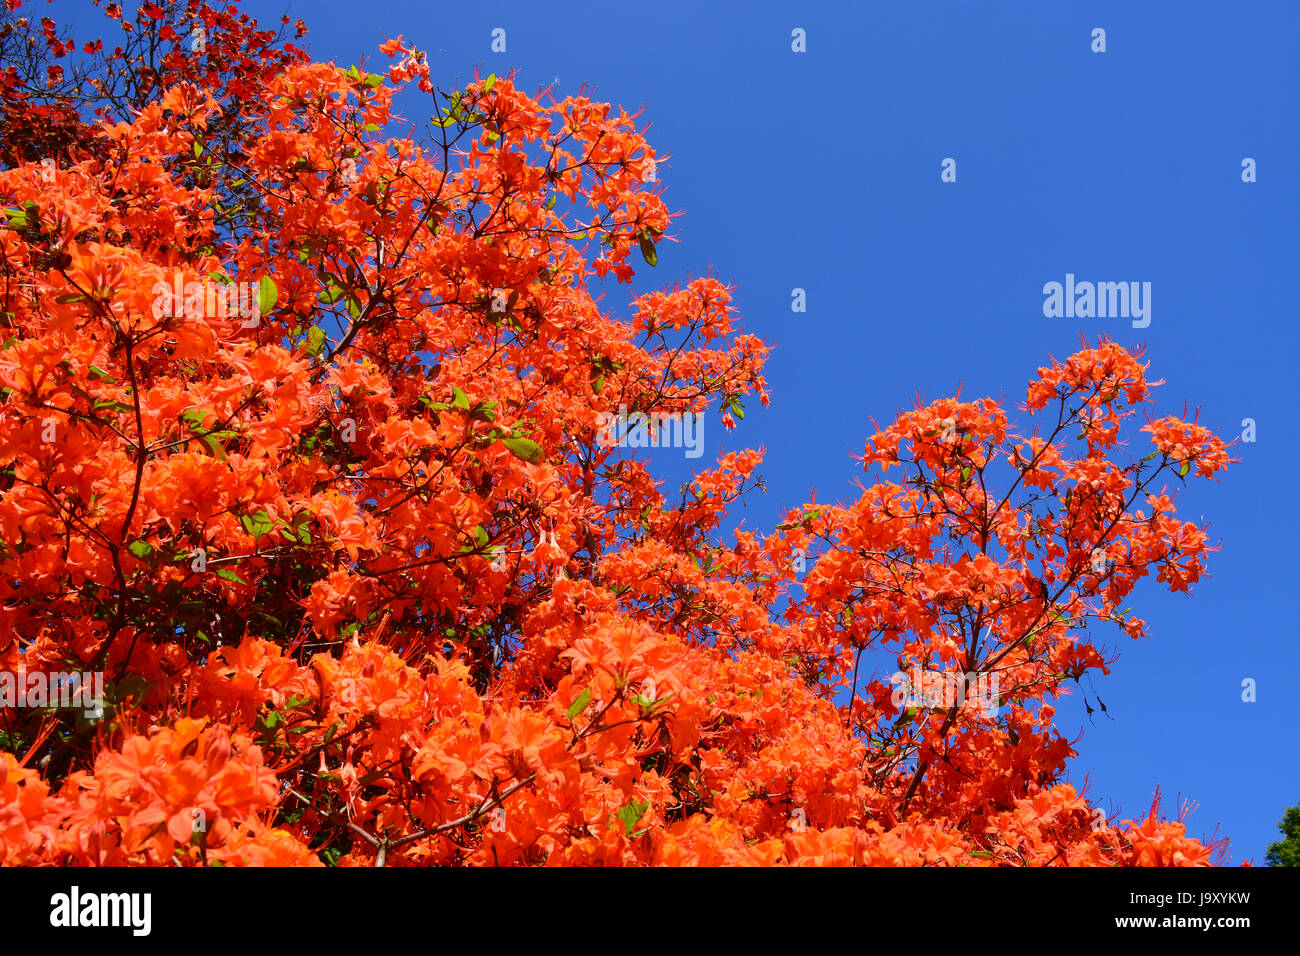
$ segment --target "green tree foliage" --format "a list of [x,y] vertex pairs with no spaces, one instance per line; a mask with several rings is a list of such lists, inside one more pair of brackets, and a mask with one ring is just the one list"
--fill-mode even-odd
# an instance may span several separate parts
[[1277,826],[1285,838],[1270,845],[1266,853],[1266,860],[1269,866],[1280,867],[1289,867],[1300,866],[1300,804],[1289,808]]

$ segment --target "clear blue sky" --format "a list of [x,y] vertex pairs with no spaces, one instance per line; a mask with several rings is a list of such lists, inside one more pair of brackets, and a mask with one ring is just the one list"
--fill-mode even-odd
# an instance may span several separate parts
[[[915,395],[993,395],[1014,404],[1037,365],[1075,350],[1081,331],[1147,347],[1162,414],[1198,405],[1202,423],[1235,438],[1247,416],[1257,421],[1257,441],[1234,449],[1243,460],[1218,484],[1196,483],[1179,500],[1186,516],[1209,519],[1223,547],[1191,597],[1140,588],[1133,609],[1149,622],[1150,639],[1138,643],[1107,633],[1104,646],[1123,654],[1110,677],[1094,677],[1089,696],[1101,695],[1114,719],[1087,720],[1078,694],[1060,706],[1058,725],[1080,750],[1070,777],[1107,811],[1141,818],[1158,783],[1172,812],[1177,794],[1198,802],[1189,831],[1232,837],[1231,861],[1262,860],[1284,808],[1300,800],[1298,631],[1294,607],[1298,567],[1297,304],[1300,252],[1297,181],[1300,5],[1289,0],[1220,2],[779,2],[486,2],[446,4],[415,0],[249,0],[242,8],[266,22],[285,12],[308,21],[311,55],[349,66],[398,33],[427,51],[440,86],[517,68],[517,82],[532,91],[558,78],[561,95],[589,83],[596,98],[644,111],[655,147],[672,155],[660,172],[681,242],[661,245],[652,284],[712,272],[736,287],[746,328],[778,346],[766,370],[774,400],[725,437],[713,417],[705,451],[765,445],[767,492],[737,513],[749,528],[766,530],[815,486],[820,500],[852,497],[869,416],[885,423]],[[1082,280],[1152,282],[1151,324],[1136,330],[1126,320],[1044,318],[1042,286],[1068,273]],[[790,312],[794,287],[807,289],[808,312]],[[957,183],[940,182],[940,162],[957,160]],[[491,53],[491,30],[506,29],[507,53]],[[1258,161],[1258,182],[1241,182],[1244,157]],[[1242,679],[1257,680],[1257,703],[1241,702]],[[791,30],[806,30],[807,53],[791,52]],[[1106,53],[1092,53],[1092,30],[1106,29]],[[665,461],[664,475],[679,481],[682,461]],[[82,3],[56,3],[61,23]]]

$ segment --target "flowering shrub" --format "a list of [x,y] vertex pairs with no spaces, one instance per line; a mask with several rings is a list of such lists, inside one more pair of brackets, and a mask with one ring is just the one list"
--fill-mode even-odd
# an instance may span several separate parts
[[[133,21],[108,3],[124,44],[85,43],[77,70],[56,63],[76,49],[51,22],[11,24],[2,42],[43,39],[30,64],[4,59],[0,271],[0,668],[104,673],[103,714],[12,704],[0,710],[0,863],[96,865],[1207,864],[1212,851],[1167,820],[1106,821],[1063,778],[1073,748],[1053,727],[1053,703],[1068,682],[1109,665],[1092,641],[1102,625],[1141,637],[1146,626],[1122,606],[1143,577],[1185,591],[1205,571],[1206,530],[1177,517],[1169,483],[1214,476],[1230,462],[1223,442],[1194,422],[1148,416],[1152,386],[1140,357],[1107,340],[1037,370],[1015,419],[997,401],[945,399],[914,408],[867,438],[862,463],[872,477],[858,501],[793,509],[769,537],[722,533],[729,506],[755,487],[761,452],[723,454],[670,499],[641,459],[599,436],[610,415],[718,415],[732,429],[752,396],[767,405],[766,345],[739,330],[728,287],[711,277],[634,297],[626,319],[598,299],[655,262],[672,223],[654,172],[656,155],[629,114],[579,96],[544,105],[501,76],[442,91],[420,52],[396,38],[386,74],[320,64],[235,12],[172,0],[142,5]],[[891,684],[862,668],[867,652],[896,658],[898,670],[996,679],[997,707],[896,702]],[[393,97],[401,91],[435,111],[431,142],[394,133]],[[1131,461],[1123,444],[1144,432],[1154,450]]]

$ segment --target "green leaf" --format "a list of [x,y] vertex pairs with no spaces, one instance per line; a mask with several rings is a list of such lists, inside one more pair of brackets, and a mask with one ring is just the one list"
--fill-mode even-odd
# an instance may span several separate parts
[[309,353],[313,355],[319,355],[326,341],[326,334],[323,329],[317,326],[313,326],[308,329],[307,336],[307,348]]
[[278,288],[274,280],[268,276],[264,276],[259,283],[258,292],[259,311],[263,315],[269,314],[274,308],[278,300]]
[[640,249],[643,257],[647,264],[653,267],[657,266],[657,254],[655,245],[648,235],[642,235],[640,242]]
[[730,409],[735,418],[743,421],[745,416],[743,403],[739,399],[735,399],[730,404]]
[[517,436],[512,436],[502,439],[502,442],[511,453],[522,460],[535,464],[541,460],[542,454],[542,449],[537,443],[529,439]]
[[631,836],[633,830],[649,808],[649,801],[637,801],[633,800],[627,805],[619,809],[616,814],[617,819],[624,824],[626,835]]
[[102,399],[97,399],[91,410],[98,411],[107,409],[116,412],[127,412],[132,411],[132,407],[123,403],[112,400]]
[[482,88],[483,92],[491,92],[496,81],[496,77],[495,74],[490,74],[483,83]]
[[387,776],[389,771],[383,768],[379,768],[366,774],[358,779],[358,785],[363,787],[372,785],[377,781]]
[[20,229],[25,228],[28,224],[27,214],[22,210],[13,208],[3,210],[9,226]]
[[128,551],[138,559],[143,560],[151,556],[154,552],[153,548],[147,541],[139,540],[131,543],[128,547]]
[[653,712],[659,701],[648,695],[638,694],[632,698],[632,702],[636,704],[647,713]]
[[1191,460],[1189,459],[1182,464],[1179,471],[1180,476],[1185,477],[1189,474],[1191,466]]
[[222,579],[245,585],[249,582],[244,581],[240,576],[233,571],[224,568],[219,568],[216,573]]
[[212,457],[224,458],[224,448],[217,439],[216,435],[230,435],[230,432],[214,432],[198,436],[203,443],[204,443]]
[[110,702],[115,704],[141,695],[149,686],[149,682],[137,675],[132,675],[114,684],[109,683],[107,696]]
[[375,88],[383,82],[383,76],[376,74],[367,73],[365,77],[364,84],[367,88]]
[[453,393],[452,406],[463,410],[467,412],[470,410],[470,404],[467,395],[458,387],[453,387]]
[[273,523],[266,511],[262,510],[254,514],[248,514],[241,516],[240,521],[246,532],[253,537],[260,537],[270,532],[273,527]]
[[549,210],[553,210],[556,204],[557,198],[557,194],[552,194],[544,205],[544,209]]
[[567,717],[571,720],[588,706],[592,696],[590,689],[583,689],[583,691],[571,704],[566,711]]

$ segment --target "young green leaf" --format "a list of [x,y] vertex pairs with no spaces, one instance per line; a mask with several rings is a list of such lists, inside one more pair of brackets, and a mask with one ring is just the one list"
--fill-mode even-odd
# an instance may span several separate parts
[[128,545],[128,551],[137,558],[143,560],[149,558],[154,552],[154,548],[146,541],[142,540],[138,540]]
[[266,511],[262,510],[254,514],[248,514],[241,516],[240,520],[243,527],[248,534],[253,537],[260,537],[270,532],[273,527],[273,523]]
[[616,814],[617,819],[624,824],[626,835],[631,836],[637,824],[649,808],[649,801],[637,801],[633,800],[627,805],[619,809]]
[[274,280],[268,276],[264,276],[259,283],[258,294],[259,311],[261,315],[267,315],[273,310],[278,300],[278,288]]
[[541,460],[542,454],[542,449],[537,443],[529,439],[517,436],[502,438],[502,442],[511,453],[522,460],[535,464]]
[[318,326],[313,326],[308,329],[307,336],[307,349],[310,354],[314,356],[319,355],[326,341],[326,333]]
[[640,242],[640,249],[645,262],[652,267],[657,266],[657,253],[655,245],[648,235],[642,235]]
[[566,711],[567,717],[571,720],[585,709],[589,703],[592,697],[591,690],[588,688],[578,695],[570,705]]

